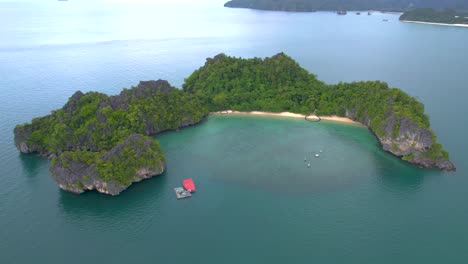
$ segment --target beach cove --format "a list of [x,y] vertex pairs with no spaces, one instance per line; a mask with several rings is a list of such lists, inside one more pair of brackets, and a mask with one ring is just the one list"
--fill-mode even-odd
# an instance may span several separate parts
[[[306,115],[288,112],[275,113],[271,112],[258,111],[254,111],[246,112],[242,111],[224,110],[225,111],[220,111],[211,113],[211,115],[227,115],[225,114],[233,115],[246,115],[267,116],[284,117],[297,118],[304,119],[309,116],[314,116],[313,114],[311,115]],[[329,121],[333,121],[346,123],[350,124],[363,125],[360,123],[355,121],[350,119],[350,118],[335,116],[320,116],[320,119]]]
[[409,23],[423,24],[432,25],[446,26],[459,27],[468,27],[468,24],[454,24],[442,23],[426,22],[418,21],[402,20],[402,22]]

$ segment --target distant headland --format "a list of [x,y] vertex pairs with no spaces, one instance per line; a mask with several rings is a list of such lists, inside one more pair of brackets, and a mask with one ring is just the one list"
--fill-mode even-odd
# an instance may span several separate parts
[[319,0],[277,0],[273,1],[269,0],[231,0],[224,4],[225,7],[236,8],[244,8],[262,10],[300,12],[329,11],[347,10],[350,11],[359,11],[366,10],[403,12],[412,10],[416,8],[452,9],[457,10],[468,10],[468,1],[448,0],[444,1],[436,0],[415,1],[411,0],[389,0],[385,1],[365,0],[331,0],[327,1]]
[[133,183],[163,173],[166,165],[164,155],[157,141],[149,137],[165,131],[174,130],[197,124],[212,113],[229,109],[242,112],[261,111],[267,114],[286,112],[301,117],[313,113],[340,121],[358,122],[368,127],[376,136],[384,149],[403,160],[419,166],[450,171],[456,168],[450,161],[448,154],[438,142],[430,126],[428,117],[424,112],[424,105],[397,88],[389,88],[387,84],[380,81],[344,83],[328,85],[320,81],[287,55],[280,53],[272,57],[247,59],[231,57],[221,54],[207,60],[205,64],[186,79],[182,90],[174,88],[165,80],[139,82],[138,86],[123,90],[119,95],[111,96],[96,92],[76,92],[63,107],[46,116],[33,119],[31,123],[17,125],[14,130],[15,144],[21,153],[35,153],[50,159],[50,170],[52,177],[63,190],[78,193],[88,190],[96,190],[102,193],[117,195]]
[[468,27],[468,13],[463,13],[452,10],[437,10],[430,8],[420,8],[422,9],[417,9],[406,12],[399,17],[400,21],[406,22],[423,23],[430,24],[447,25]]

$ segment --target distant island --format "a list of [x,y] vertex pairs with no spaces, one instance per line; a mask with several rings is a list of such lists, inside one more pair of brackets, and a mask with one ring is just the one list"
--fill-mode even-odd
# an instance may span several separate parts
[[301,12],[328,11],[348,10],[355,11],[369,10],[384,11],[393,11],[402,12],[411,10],[415,8],[453,9],[456,10],[468,10],[468,1],[452,0],[447,0],[443,1],[437,0],[388,0],[384,1],[368,0],[232,0],[225,3],[224,7],[239,8],[243,8],[263,10]]
[[157,141],[150,137],[167,130],[175,130],[199,123],[211,113],[231,109],[237,111],[247,111],[290,112],[300,114],[334,115],[351,119],[367,126],[376,136],[384,149],[405,161],[424,167],[450,171],[456,168],[450,161],[448,154],[438,142],[430,126],[428,117],[424,112],[424,105],[397,88],[389,88],[387,84],[380,81],[344,83],[328,85],[320,81],[287,55],[280,53],[272,57],[247,59],[231,57],[221,54],[207,59],[206,63],[187,78],[181,91],[162,80],[141,82],[138,86],[123,90],[119,95],[111,96],[96,92],[76,92],[63,107],[46,116],[33,119],[31,123],[17,125],[14,130],[15,144],[21,153],[35,153],[50,159],[50,170],[52,177],[63,190],[78,193],[88,190],[93,190],[115,196],[134,183],[163,173],[165,169],[165,157]]
[[400,21],[411,22],[422,22],[440,24],[453,24],[464,25],[468,26],[468,13],[463,13],[452,10],[437,10],[430,8],[421,8],[406,12],[399,17]]

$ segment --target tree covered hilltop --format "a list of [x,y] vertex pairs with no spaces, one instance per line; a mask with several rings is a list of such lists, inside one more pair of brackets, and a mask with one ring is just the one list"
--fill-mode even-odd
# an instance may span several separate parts
[[468,24],[468,13],[463,13],[457,12],[453,10],[437,10],[430,8],[421,8],[410,11],[406,12],[400,16],[399,20],[404,21],[427,22],[433,23],[454,24]]
[[198,123],[208,114],[207,108],[202,105],[199,100],[180,90],[173,87],[165,80],[141,82],[138,86],[123,90],[119,95],[109,96],[96,92],[83,93],[78,90],[62,108],[54,111],[48,116],[33,119],[31,123],[17,126],[14,131],[16,147],[23,153],[37,153],[42,156],[51,158],[50,169],[53,178],[62,189],[77,193],[95,189],[100,192],[114,195],[118,194],[133,183],[163,173],[165,166],[165,157],[157,142],[148,137],[164,131],[176,129]]
[[77,193],[94,189],[103,193],[116,195],[135,182],[164,173],[165,159],[157,141],[148,137],[169,130],[174,130],[199,123],[211,112],[229,109],[243,111],[263,111],[280,112],[287,111],[305,114],[315,112],[320,115],[336,115],[350,118],[367,126],[377,137],[385,150],[409,162],[425,167],[446,170],[456,170],[449,160],[448,154],[438,142],[430,127],[429,120],[421,103],[397,88],[390,88],[384,82],[357,82],[328,85],[320,81],[287,55],[280,53],[272,57],[247,59],[231,57],[221,54],[207,60],[206,64],[186,78],[182,91],[174,88],[165,80],[141,82],[138,86],[123,90],[119,95],[109,96],[96,92],[76,92],[63,107],[46,116],[33,119],[31,123],[19,125],[14,129],[15,145],[22,153],[36,153],[51,159],[50,170],[53,178],[62,189]]
[[406,11],[415,8],[455,9],[456,10],[468,10],[468,1],[464,0],[446,0],[442,1],[438,0],[385,0],[381,1],[371,0],[232,0],[225,3],[224,7],[257,9],[262,10],[283,11],[302,12],[325,11],[348,10],[366,10],[389,11]]
[[449,155],[437,141],[436,136],[430,128],[429,118],[424,112],[424,105],[398,88],[389,88],[386,83],[377,81],[342,83],[335,85],[328,85],[320,81],[287,55],[280,53],[272,57],[264,59],[257,58],[247,59],[231,57],[221,54],[207,60],[206,64],[187,78],[183,86],[184,91],[198,98],[212,111],[216,111],[228,109],[242,111],[263,111],[280,112],[287,111],[296,113],[309,114],[315,111],[319,115],[335,115],[352,119],[366,125],[377,137],[385,150],[411,163],[430,168],[438,168],[444,170],[455,170],[454,166],[449,160]]

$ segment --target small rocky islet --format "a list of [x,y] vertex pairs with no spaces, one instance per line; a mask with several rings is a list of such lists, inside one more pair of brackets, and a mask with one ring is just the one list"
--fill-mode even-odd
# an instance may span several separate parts
[[84,93],[77,91],[61,109],[53,111],[50,115],[33,119],[30,124],[18,125],[14,130],[16,147],[23,153],[36,153],[51,160],[50,169],[52,177],[63,190],[78,193],[88,190],[96,190],[102,193],[117,195],[133,183],[164,173],[165,157],[157,141],[150,137],[164,131],[180,128],[198,123],[207,115],[207,110],[195,100],[190,100],[190,96],[182,91],[173,87],[166,81],[157,81],[143,81],[136,87],[125,89],[117,96],[109,96],[95,92]]
[[329,85],[320,81],[287,55],[280,53],[274,56],[263,59],[258,58],[246,59],[231,57],[221,54],[207,60],[205,64],[186,79],[182,89],[177,89],[164,80],[140,82],[138,86],[123,90],[119,95],[111,96],[96,92],[83,93],[78,90],[61,109],[52,111],[49,115],[33,119],[31,123],[17,125],[14,130],[14,143],[21,153],[36,153],[50,160],[50,173],[61,189],[76,193],[92,190],[111,195],[117,195],[134,183],[163,173],[165,169],[165,158],[158,142],[151,137],[164,131],[175,130],[199,123],[211,113],[221,110],[287,112],[306,114],[314,112],[319,115],[335,115],[349,118],[365,125],[376,135],[384,150],[418,166],[449,171],[456,169],[450,161],[448,154],[438,142],[430,126],[428,117],[424,112],[424,105],[397,88],[389,88],[387,84],[380,81],[344,83]]

